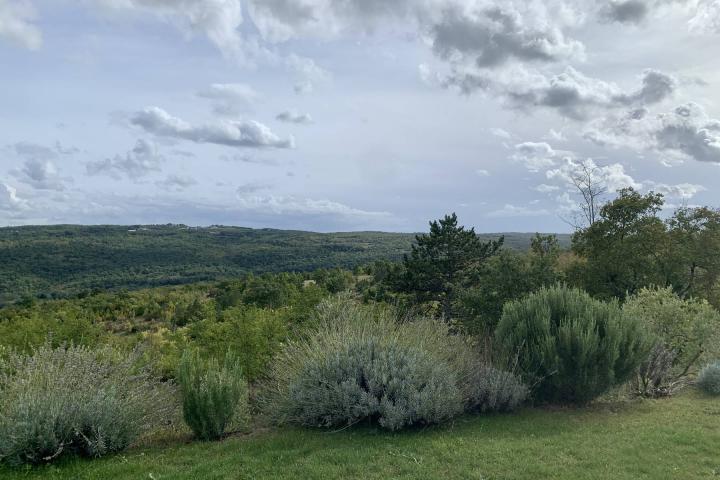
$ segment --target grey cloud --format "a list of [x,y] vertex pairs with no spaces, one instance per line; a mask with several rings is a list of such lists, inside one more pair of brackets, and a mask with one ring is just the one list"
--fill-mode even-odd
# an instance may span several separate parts
[[515,145],[514,152],[510,158],[514,161],[522,163],[530,172],[537,172],[556,165],[559,160],[562,156],[561,152],[556,152],[547,142],[524,142]]
[[680,106],[670,113],[651,115],[646,111],[632,111],[624,116],[610,117],[590,123],[585,133],[585,137],[600,145],[631,148],[640,151],[648,150],[680,159],[694,159],[701,162],[720,163],[720,120],[710,118],[700,105],[691,102]]
[[40,48],[42,44],[42,34],[36,25],[32,23],[35,18],[35,12],[32,6],[28,1],[0,1],[0,39],[5,39],[11,42],[31,50],[36,50]]
[[30,142],[17,142],[11,146],[16,154],[27,159],[35,159],[48,160],[55,159],[58,155],[56,150],[42,145]]
[[160,187],[169,190],[182,191],[188,188],[197,184],[197,181],[191,177],[172,174],[168,176],[162,181],[155,182]]
[[647,0],[616,0],[610,2],[601,9],[601,16],[605,21],[624,23],[636,24],[641,22],[647,17],[650,10]]
[[479,72],[456,70],[440,81],[442,86],[459,88],[462,93],[469,94],[479,90],[496,94],[506,101],[507,107],[523,110],[529,110],[535,107],[544,107],[554,110],[561,115],[576,120],[585,120],[598,111],[625,109],[629,107],[641,108],[645,105],[655,104],[665,100],[673,95],[677,88],[677,82],[673,77],[655,70],[646,70],[641,77],[642,85],[638,90],[631,92],[624,92],[615,84],[587,76],[568,65],[562,73],[549,77],[537,72],[531,72],[519,67],[504,74],[486,74]]
[[130,119],[130,123],[141,128],[145,131],[160,137],[181,139],[199,143],[207,143],[235,147],[262,148],[277,148],[282,149],[294,147],[294,138],[281,139],[266,126],[256,121],[222,121],[211,124],[199,125],[192,125],[179,118],[172,116],[165,111],[157,107],[149,107],[141,111],[134,113]]
[[276,116],[277,120],[284,122],[299,124],[309,124],[313,122],[312,118],[308,113],[302,114],[292,110],[282,112]]
[[47,190],[64,191],[66,180],[60,176],[54,164],[49,160],[38,158],[27,158],[20,170],[12,171],[19,181],[27,184],[36,189],[43,190]]
[[107,175],[113,178],[118,179],[125,177],[132,179],[138,179],[151,173],[160,171],[162,163],[166,160],[160,155],[155,145],[143,139],[139,139],[134,147],[124,155],[117,155],[112,158],[108,158],[104,160],[89,162],[86,166],[87,175]]
[[214,112],[220,115],[231,116],[235,116],[245,111],[251,111],[254,105],[260,97],[258,93],[251,87],[245,84],[233,83],[235,84],[213,84],[209,87],[197,93],[198,96],[212,100],[214,102],[213,107]]
[[241,198],[260,191],[269,189],[271,186],[266,184],[256,183],[245,183],[245,184],[238,186],[236,190],[237,195]]
[[584,47],[580,42],[566,38],[558,27],[549,22],[532,26],[526,24],[526,19],[508,3],[502,7],[497,6],[484,9],[474,14],[470,14],[457,8],[447,9],[441,21],[430,28],[434,52],[441,58],[451,59],[456,55],[472,55],[475,63],[478,67],[495,67],[511,60],[549,62],[584,56]]

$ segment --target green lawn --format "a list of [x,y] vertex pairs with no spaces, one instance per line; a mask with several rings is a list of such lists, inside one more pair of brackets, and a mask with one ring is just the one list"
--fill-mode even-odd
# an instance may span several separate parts
[[0,470],[0,478],[85,479],[334,479],[360,478],[457,479],[697,479],[720,478],[720,401],[691,392],[671,399],[599,405],[586,409],[528,409],[511,415],[491,416],[465,416],[448,425],[394,434],[370,428],[356,428],[334,433],[313,430],[287,429],[262,432],[214,443],[194,443],[131,450],[123,454],[99,460],[70,460],[56,466],[22,470]]

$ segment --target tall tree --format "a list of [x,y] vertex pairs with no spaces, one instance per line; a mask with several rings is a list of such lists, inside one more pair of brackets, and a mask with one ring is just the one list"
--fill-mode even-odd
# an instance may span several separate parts
[[403,260],[404,268],[403,287],[408,293],[413,293],[419,302],[434,301],[439,302],[444,316],[449,319],[453,317],[453,304],[458,292],[469,285],[480,273],[483,263],[490,257],[496,254],[503,244],[504,238],[483,242],[478,237],[473,228],[467,229],[458,225],[457,215],[453,213],[437,221],[431,221],[429,234],[418,235],[409,255],[405,255]]
[[718,292],[718,285],[720,281],[720,210],[714,210],[707,207],[692,208],[684,207],[677,210],[667,223],[669,231],[669,248],[665,258],[668,265],[668,285],[672,285],[676,293],[682,297],[698,296],[705,298],[720,307],[720,296]]
[[664,202],[663,195],[650,192],[644,196],[631,188],[619,190],[617,198],[602,207],[595,222],[586,228],[578,231],[573,236],[573,250],[587,259],[586,270],[584,276],[584,286],[590,293],[604,297],[613,297],[622,298],[637,291],[641,287],[649,285],[663,285],[665,281],[663,270],[663,252],[666,248],[667,238],[666,224],[657,216]]

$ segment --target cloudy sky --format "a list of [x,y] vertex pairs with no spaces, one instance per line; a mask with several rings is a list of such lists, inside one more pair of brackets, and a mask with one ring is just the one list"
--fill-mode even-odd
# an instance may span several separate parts
[[599,171],[611,192],[627,186],[666,194],[668,206],[720,204],[720,0],[0,0],[0,225],[51,223],[155,223],[218,224],[320,230],[425,230],[427,220],[455,210],[463,223],[482,231],[566,231],[577,198],[568,181],[583,164]]

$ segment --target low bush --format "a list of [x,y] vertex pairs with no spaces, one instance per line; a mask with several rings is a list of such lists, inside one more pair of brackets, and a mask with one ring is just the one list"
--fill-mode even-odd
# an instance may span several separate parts
[[182,397],[183,417],[196,436],[203,440],[213,440],[222,437],[231,422],[240,418],[247,412],[248,400],[248,386],[242,375],[242,369],[236,357],[230,353],[226,354],[222,366],[213,358],[206,360],[202,359],[196,350],[186,350],[180,362],[177,378],[180,385]]
[[341,427],[368,420],[392,431],[416,424],[440,423],[467,409],[500,410],[513,407],[519,397],[503,393],[495,396],[488,391],[491,387],[476,380],[484,378],[478,358],[465,337],[450,335],[446,324],[433,320],[396,321],[396,312],[388,308],[356,304],[348,296],[324,302],[319,306],[315,326],[309,333],[287,344],[274,361],[260,398],[264,410],[278,423],[290,423],[315,427]]
[[709,364],[702,369],[697,379],[697,386],[703,391],[711,395],[720,395],[720,361],[716,361]]
[[[710,304],[703,300],[679,298],[669,287],[657,289],[643,289],[628,299],[622,308],[626,315],[638,319],[644,329],[657,337],[661,349],[665,351],[666,355],[659,355],[660,350],[653,350],[644,364],[648,368],[640,371],[640,383],[650,386],[649,392],[640,392],[649,395],[671,393],[675,386],[683,384],[683,378],[696,374],[701,366],[717,356],[720,352],[718,348],[720,337],[720,314]],[[671,353],[670,366],[662,364],[667,362]]]
[[128,355],[107,347],[95,350],[82,346],[75,346],[54,348],[46,344],[27,354],[11,352],[0,356],[0,460],[13,465],[26,463],[35,464],[49,462],[68,453],[97,457],[124,449],[142,434],[166,422],[175,406],[171,385],[160,383],[136,368],[138,354]]
[[529,392],[528,388],[515,374],[489,366],[482,366],[476,370],[471,383],[472,394],[467,408],[472,411],[487,412],[507,412],[513,410],[526,400]]
[[649,351],[651,344],[635,319],[623,316],[617,303],[605,303],[594,299],[582,291],[561,286],[544,288],[520,300],[507,303],[496,331],[496,341],[505,355],[518,355],[518,366],[525,380],[534,384],[533,396],[537,401],[544,402],[584,404],[630,378]]
[[663,343],[657,343],[639,366],[637,376],[635,390],[638,395],[649,397],[657,397],[666,396],[672,394],[677,384],[674,380],[672,371],[674,362],[676,355],[673,350],[668,350]]

